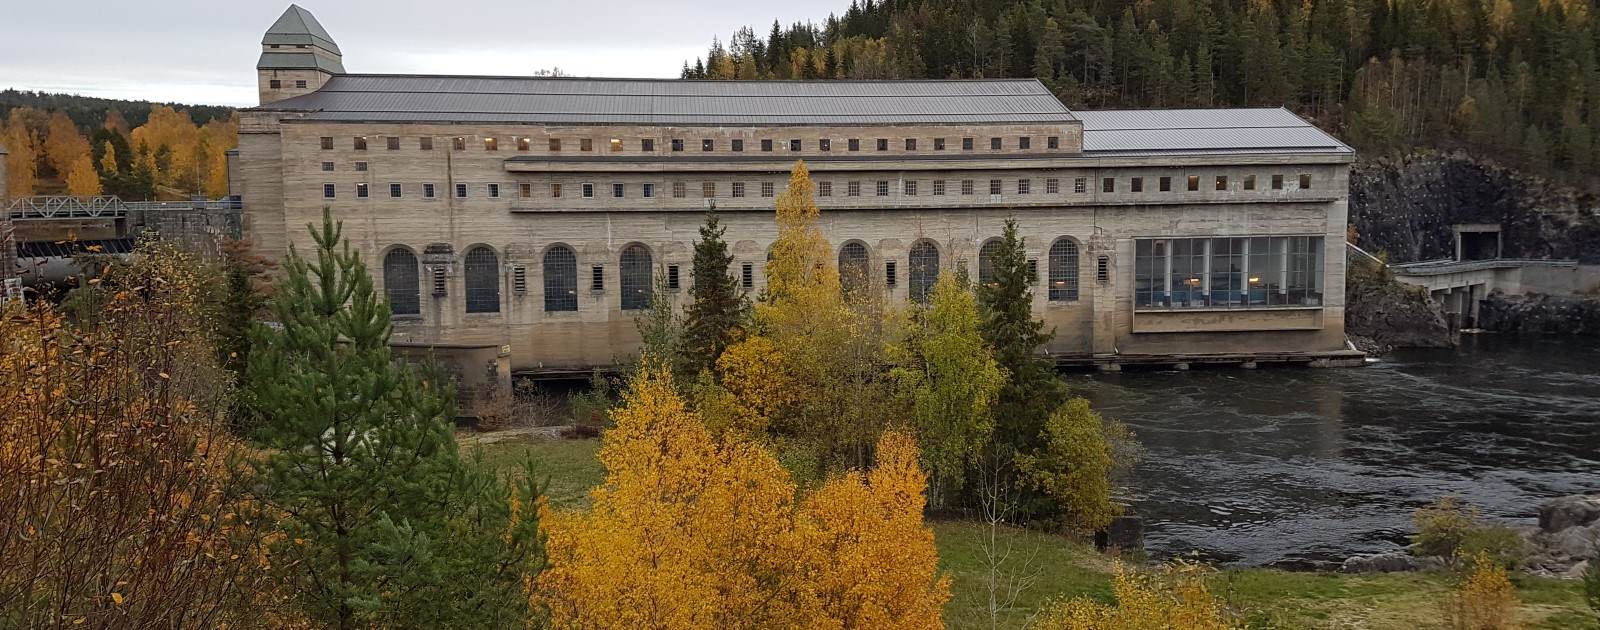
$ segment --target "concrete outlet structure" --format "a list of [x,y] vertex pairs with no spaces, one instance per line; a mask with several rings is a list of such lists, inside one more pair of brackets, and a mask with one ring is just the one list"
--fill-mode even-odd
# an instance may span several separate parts
[[[439,348],[488,348],[515,373],[579,373],[635,351],[634,319],[650,301],[654,276],[665,275],[674,304],[685,306],[693,244],[707,209],[715,208],[727,230],[741,287],[754,294],[764,287],[763,264],[776,235],[772,209],[794,162],[805,161],[816,184],[823,231],[845,267],[893,301],[920,302],[939,273],[965,268],[981,279],[1006,219],[1017,220],[1038,275],[1034,309],[1058,333],[1046,351],[1066,363],[1113,366],[1131,362],[1303,361],[1350,358],[1343,332],[1344,241],[1351,148],[1283,109],[1127,111],[1069,111],[1036,80],[866,81],[720,81],[354,74],[344,72],[339,47],[310,13],[293,6],[266,34],[259,68],[261,106],[243,112],[234,191],[244,202],[247,235],[268,256],[311,245],[304,227],[330,206],[395,307],[397,342]],[[500,373],[469,365],[461,373]]]

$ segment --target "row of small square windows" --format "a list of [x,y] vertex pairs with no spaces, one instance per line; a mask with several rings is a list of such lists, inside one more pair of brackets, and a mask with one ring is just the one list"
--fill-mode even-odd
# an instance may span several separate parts
[[[499,137],[484,137],[482,140],[484,151],[499,151]],[[643,138],[638,140],[640,152],[655,152],[655,139]],[[368,149],[368,136],[357,136],[353,138],[353,150],[364,151]],[[385,141],[388,150],[401,150],[401,136],[386,136]],[[1020,150],[1032,149],[1032,136],[1017,136],[1016,148]],[[451,137],[453,151],[466,151],[467,137]],[[788,151],[795,152],[804,151],[805,141],[801,139],[787,140]],[[517,151],[529,151],[533,140],[528,137],[516,137]],[[727,144],[732,152],[742,152],[745,148],[745,139],[730,139]],[[989,140],[989,149],[1004,150],[1005,138],[992,136]],[[564,143],[561,138],[548,138],[549,152],[560,152]],[[824,153],[832,150],[832,139],[818,139],[815,148]],[[418,138],[420,150],[433,150],[433,137],[422,136]],[[701,152],[716,151],[716,139],[701,139]],[[612,152],[624,151],[624,139],[611,138],[608,143]],[[594,151],[594,143],[592,138],[580,138],[579,151]],[[919,138],[904,138],[905,151],[918,151]],[[670,144],[671,152],[685,151],[685,139],[671,139]],[[890,139],[878,137],[875,141],[876,151],[889,151]],[[963,137],[961,141],[961,150],[974,151],[975,141],[974,137]],[[932,151],[946,150],[946,138],[932,138]],[[760,139],[760,149],[764,152],[774,151],[775,141],[771,139]],[[1046,140],[1046,149],[1059,149],[1060,141],[1059,136],[1048,136]],[[861,139],[847,139],[847,151],[861,151]],[[333,150],[335,139],[325,136],[320,138],[322,150]],[[304,87],[304,81],[297,81],[296,87]],[[273,79],[274,88],[279,87]]]
[[[1015,179],[1015,195],[1033,194],[1032,178]],[[919,181],[903,179],[901,194],[907,196],[918,196]],[[717,182],[701,182],[702,198],[716,198],[718,194]],[[745,182],[732,182],[729,191],[733,198],[746,198],[747,188]],[[817,182],[817,196],[834,197],[833,181]],[[675,181],[671,186],[671,197],[687,198],[688,184]],[[861,196],[861,181],[847,181],[844,196],[854,197]],[[1044,180],[1045,194],[1060,194],[1060,179],[1048,178]],[[776,187],[774,182],[759,182],[760,197],[775,197]],[[973,195],[975,190],[975,180],[965,179],[959,181],[960,195]],[[889,196],[891,188],[889,180],[876,180],[875,196]],[[931,194],[935,196],[947,195],[946,180],[932,180]],[[1003,179],[989,179],[987,192],[991,195],[1003,194]],[[1073,178],[1073,193],[1087,193],[1088,177]],[[488,182],[485,187],[487,198],[501,198],[501,184]],[[1128,179],[1130,192],[1144,192],[1144,177],[1132,177]],[[581,198],[594,198],[596,191],[594,183],[583,183],[579,185]],[[1116,193],[1117,178],[1102,178],[1102,193]],[[656,198],[656,184],[643,182],[641,188],[642,198]],[[1219,175],[1214,178],[1215,190],[1229,191],[1229,176]],[[627,184],[612,183],[612,198],[626,198]],[[1271,190],[1283,190],[1285,180],[1283,174],[1270,175]],[[1247,175],[1242,178],[1242,190],[1257,190],[1256,175]],[[468,198],[469,184],[457,182],[454,186],[456,198]],[[1200,175],[1189,175],[1186,182],[1187,191],[1199,191]],[[404,195],[402,183],[389,183],[390,198],[400,198]],[[436,198],[436,189],[433,183],[424,183],[421,190],[423,198]],[[558,198],[563,197],[563,183],[550,183],[549,197]],[[336,198],[337,185],[326,182],[323,186],[323,198]],[[1168,176],[1158,177],[1158,191],[1171,191],[1172,178]],[[369,183],[356,183],[357,198],[369,198]],[[1298,174],[1299,189],[1311,189],[1311,175]],[[520,198],[532,198],[532,184],[524,183],[519,186]]]

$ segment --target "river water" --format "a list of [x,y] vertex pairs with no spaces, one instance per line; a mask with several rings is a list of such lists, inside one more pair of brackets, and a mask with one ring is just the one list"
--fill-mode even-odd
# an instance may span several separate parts
[[1359,369],[1218,369],[1068,376],[1075,392],[1089,397],[1100,412],[1132,426],[1146,450],[1126,496],[1134,512],[1146,518],[1146,546],[1156,558],[1192,553],[1220,563],[1326,569],[1353,554],[1400,549],[1410,532],[1411,511],[1448,493],[1479,506],[1485,515],[1515,524],[1536,524],[1536,506],[1547,497],[1600,490],[1600,340],[1551,337],[1466,336],[1457,350],[1405,350]]

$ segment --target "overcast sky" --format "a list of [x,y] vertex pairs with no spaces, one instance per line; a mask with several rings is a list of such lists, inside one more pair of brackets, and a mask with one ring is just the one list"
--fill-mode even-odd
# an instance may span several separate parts
[[[735,28],[751,24],[763,35],[773,20],[821,22],[829,12],[842,12],[849,0],[725,0],[716,3],[648,0],[300,0],[339,43],[348,72],[522,75],[554,67],[577,76],[676,77],[684,60],[702,56],[714,35],[726,41]],[[120,0],[6,0],[4,36],[0,36],[0,87],[155,101],[244,106],[257,104],[255,68],[263,33],[290,5],[286,0],[155,0],[149,3]]]

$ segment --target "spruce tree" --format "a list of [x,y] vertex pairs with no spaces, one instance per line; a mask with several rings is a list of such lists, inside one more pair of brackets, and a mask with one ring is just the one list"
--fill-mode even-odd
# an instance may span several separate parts
[[390,361],[390,306],[378,296],[364,264],[325,210],[321,229],[309,227],[317,248],[310,261],[291,248],[267,314],[278,326],[255,325],[247,370],[249,404],[260,425],[256,435],[265,454],[256,464],[264,519],[283,535],[269,544],[273,564],[304,614],[318,624],[342,628],[365,626],[499,626],[520,623],[528,611],[521,580],[544,565],[537,524],[538,487],[526,484],[517,495],[491,475],[461,461],[451,432],[452,400],[445,384]]
[[683,340],[681,345],[684,364],[681,374],[685,381],[693,380],[702,370],[711,370],[743,322],[747,311],[747,303],[729,270],[733,258],[723,237],[726,228],[719,226],[717,214],[713,211],[707,213],[706,222],[700,229],[700,239],[696,242],[692,270],[694,282],[690,292],[693,300],[688,309]]
[[[1015,478],[1014,463],[1015,455],[1035,452],[1045,440],[1044,428],[1052,412],[1067,399],[1067,387],[1057,376],[1052,362],[1036,352],[1053,337],[1053,332],[1045,331],[1043,322],[1032,316],[1032,279],[1022,237],[1018,235],[1015,219],[1006,223],[1000,248],[992,260],[993,280],[978,287],[978,295],[984,318],[980,330],[996,361],[1010,375],[999,394],[994,410],[995,427],[989,465]],[[1050,511],[1043,496],[1019,490],[1021,497],[1019,508],[1024,515]]]

